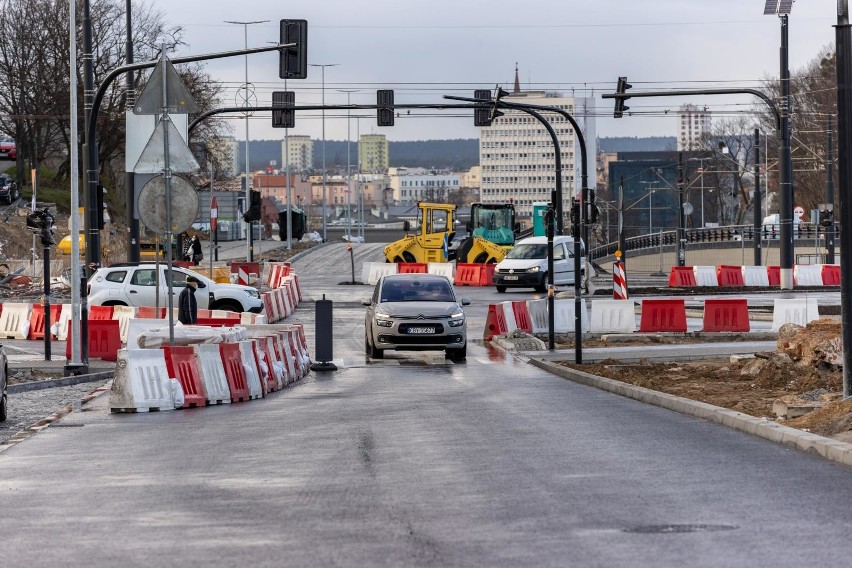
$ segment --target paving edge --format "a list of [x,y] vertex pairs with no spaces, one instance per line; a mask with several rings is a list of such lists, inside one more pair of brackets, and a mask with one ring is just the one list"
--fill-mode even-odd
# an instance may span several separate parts
[[640,387],[562,366],[546,361],[530,358],[527,362],[539,368],[566,379],[646,403],[713,422],[812,454],[848,466],[852,466],[852,444],[842,442],[779,424],[766,419],[757,418],[732,410]]
[[13,384],[8,385],[7,390],[8,394],[15,394],[50,388],[66,386],[111,379],[114,377],[114,371],[104,371],[81,375],[74,375],[57,379],[52,379]]
[[8,439],[0,443],[0,454],[15,445],[26,440],[74,411],[75,407],[87,404],[110,390],[111,383],[107,382],[106,384],[95,389],[80,399],[78,403],[70,403],[50,415],[27,428],[18,432]]

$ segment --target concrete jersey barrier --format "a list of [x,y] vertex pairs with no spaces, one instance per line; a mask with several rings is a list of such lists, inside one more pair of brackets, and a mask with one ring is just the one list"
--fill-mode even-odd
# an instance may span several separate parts
[[637,330],[634,301],[628,300],[601,299],[591,301],[591,333],[631,333]]

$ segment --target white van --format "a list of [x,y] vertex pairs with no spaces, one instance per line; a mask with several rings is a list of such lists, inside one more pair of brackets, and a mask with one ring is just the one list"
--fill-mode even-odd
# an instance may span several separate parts
[[[504,259],[495,268],[493,280],[497,292],[502,293],[508,288],[532,288],[540,292],[545,292],[548,280],[547,237],[538,236],[519,240]],[[553,238],[554,280],[555,285],[575,284],[574,264],[574,237],[561,235]],[[585,289],[587,285],[587,278],[594,275],[593,268],[585,263],[585,258],[581,258],[580,286]]]

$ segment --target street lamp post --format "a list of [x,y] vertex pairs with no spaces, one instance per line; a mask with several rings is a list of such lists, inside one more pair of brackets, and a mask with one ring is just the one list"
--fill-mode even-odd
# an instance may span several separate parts
[[649,185],[649,190],[648,194],[649,202],[649,235],[653,233],[652,216],[652,198],[653,194],[656,190],[656,185],[660,182],[656,181],[642,181],[641,183]]
[[325,125],[325,84],[324,73],[326,67],[336,66],[340,64],[332,63],[334,64],[308,64],[311,66],[321,68],[322,85],[322,163],[322,194],[321,198],[322,206],[322,232],[323,242],[327,242],[326,213],[326,182],[327,178],[326,169]]
[[[350,149],[351,143],[351,109],[347,109],[347,195],[347,219],[348,225],[347,230],[349,239],[351,240],[352,232],[352,224],[351,211],[352,204],[351,159],[351,153]],[[357,90],[338,90],[338,92],[345,93],[347,96],[347,106],[351,106],[350,98],[352,93],[360,92]]]
[[[247,211],[251,202],[251,182],[249,158],[250,154],[249,147],[250,143],[249,132],[249,108],[250,104],[249,99],[248,62],[248,53],[245,56],[245,98],[244,105],[246,109],[245,116],[245,173],[246,189],[245,193],[246,207]],[[247,229],[247,253],[246,258],[247,262],[253,262],[253,223],[249,221]],[[269,20],[261,21],[225,21],[225,23],[243,25],[244,29],[244,48],[247,49],[247,25],[260,24],[269,22]]]

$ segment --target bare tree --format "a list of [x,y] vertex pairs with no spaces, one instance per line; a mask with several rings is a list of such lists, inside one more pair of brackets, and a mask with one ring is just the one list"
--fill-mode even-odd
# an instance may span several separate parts
[[732,118],[716,121],[711,130],[703,139],[703,152],[707,157],[704,161],[704,184],[710,183],[715,190],[706,192],[712,205],[709,210],[715,209],[720,223],[740,225],[746,223],[748,214],[753,211],[754,202],[753,198],[754,178],[750,166],[753,162],[753,150],[754,140],[749,130],[753,130],[754,120],[748,115],[740,115]]

